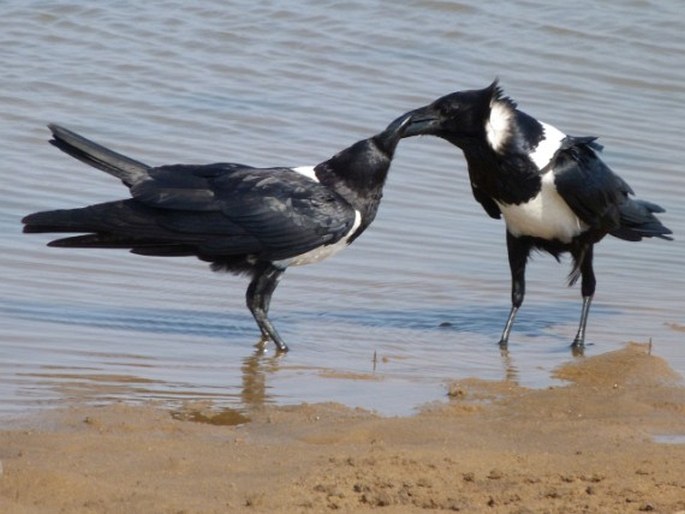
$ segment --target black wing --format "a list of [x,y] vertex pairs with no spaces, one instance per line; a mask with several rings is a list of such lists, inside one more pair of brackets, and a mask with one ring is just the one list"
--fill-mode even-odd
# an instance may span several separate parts
[[[132,186],[131,192],[134,199],[148,206],[169,211],[169,216],[163,216],[161,221],[166,228],[185,233],[211,233],[199,247],[205,256],[253,253],[267,260],[285,259],[337,241],[350,231],[355,221],[355,210],[339,195],[316,182],[288,168],[254,168],[237,164],[220,164],[200,166],[184,165],[163,166],[150,170],[149,179]],[[236,235],[243,244],[236,245]]]
[[629,185],[609,168],[596,154],[594,148],[598,148],[591,138],[578,138],[568,137],[554,158],[552,163],[557,191],[575,214],[585,223],[592,228],[608,232],[618,229],[621,223],[621,207],[628,199],[628,195],[634,193]]

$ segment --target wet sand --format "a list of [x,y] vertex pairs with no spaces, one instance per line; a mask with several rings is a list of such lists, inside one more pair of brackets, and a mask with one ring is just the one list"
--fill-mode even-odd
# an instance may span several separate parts
[[266,407],[243,417],[231,411],[216,412],[207,404],[189,404],[181,411],[172,413],[158,405],[133,406],[118,404],[97,407],[79,406],[42,415],[0,432],[0,458],[4,469],[0,481],[0,513],[78,512],[83,513],[176,513],[374,511],[417,512],[423,509],[491,513],[659,512],[670,513],[685,511],[685,391],[681,380],[662,359],[651,355],[647,345],[631,344],[619,351],[577,360],[555,371],[568,385],[540,390],[525,389],[509,382],[488,382],[470,378],[451,385],[447,402],[429,406],[413,417],[389,418],[335,404]]

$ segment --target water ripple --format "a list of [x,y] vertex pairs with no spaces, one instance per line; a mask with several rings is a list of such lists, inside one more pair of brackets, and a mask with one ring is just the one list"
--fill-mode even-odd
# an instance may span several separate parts
[[[502,224],[487,217],[472,198],[462,156],[446,143],[425,137],[400,144],[377,221],[354,246],[336,259],[307,269],[289,270],[273,301],[273,315],[295,351],[281,360],[254,352],[257,330],[244,305],[245,279],[211,274],[202,262],[145,258],[121,252],[46,249],[47,236],[20,234],[20,218],[29,212],[111,200],[128,194],[120,183],[65,156],[47,144],[47,122],[57,122],[148,163],[238,161],[260,166],[313,164],[379,130],[400,113],[453,90],[482,87],[497,77],[524,110],[573,134],[601,136],[606,161],[643,197],[667,207],[662,219],[677,234],[675,242],[647,241],[636,245],[608,239],[596,248],[598,290],[588,330],[592,354],[616,349],[629,340],[653,340],[655,352],[685,373],[681,348],[685,286],[680,125],[685,117],[685,50],[679,2],[661,2],[659,10],[639,1],[600,5],[586,0],[573,4],[412,1],[399,4],[296,1],[281,5],[212,1],[195,4],[166,0],[135,5],[67,0],[56,3],[8,1],[0,19],[0,86],[0,130],[4,176],[0,197],[0,284],[1,413],[80,399],[91,401],[208,398],[231,406],[333,400],[394,413],[408,412],[424,401],[444,398],[444,382],[464,376],[513,380],[542,387],[551,383],[550,370],[571,358],[568,349],[580,309],[579,291],[563,285],[570,264],[537,255],[528,268],[528,294],[513,333],[509,357],[503,359],[494,344],[508,310],[509,280]],[[378,378],[359,382],[335,378],[346,372]]]

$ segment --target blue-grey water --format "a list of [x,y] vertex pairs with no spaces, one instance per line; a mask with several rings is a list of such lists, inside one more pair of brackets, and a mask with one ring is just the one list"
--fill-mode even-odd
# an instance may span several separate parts
[[600,136],[606,162],[642,196],[667,208],[661,219],[675,232],[676,241],[650,240],[637,244],[607,238],[595,251],[598,288],[590,319],[587,356],[619,349],[629,341],[652,342],[654,352],[685,373],[685,166],[685,23],[681,2],[632,0],[613,5],[582,0],[578,2],[377,1],[367,2],[293,1],[115,2],[10,0],[2,3],[0,34],[0,413],[10,415],[83,401],[94,402],[159,400],[164,406],[198,400],[240,409],[266,404],[336,401],[389,414],[407,414],[426,402],[445,399],[447,382],[461,378],[508,379],[536,388],[553,384],[552,369],[572,359],[568,346],[575,332],[580,306],[579,289],[564,287],[570,263],[539,254],[529,266],[527,297],[512,334],[508,357],[495,346],[509,308],[509,277],[502,222],[488,218],[471,196],[462,155],[447,143],[430,137],[405,140],[399,146],[376,222],[349,250],[319,265],[289,269],[273,299],[271,315],[293,352],[281,357],[255,352],[258,331],[244,304],[245,278],[211,273],[200,261],[133,256],[124,251],[47,249],[48,235],[22,235],[20,219],[31,211],[78,206],[125,197],[128,190],[111,177],[70,158],[49,145],[46,124],[55,121],[148,164],[236,161],[258,166],[314,164],[376,132],[401,113],[454,90],[486,87],[496,76],[523,110],[571,134]]

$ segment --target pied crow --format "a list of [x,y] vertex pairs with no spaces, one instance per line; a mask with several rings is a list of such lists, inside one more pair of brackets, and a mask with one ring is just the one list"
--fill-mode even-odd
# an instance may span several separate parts
[[33,213],[24,218],[24,233],[58,232],[82,234],[51,241],[48,246],[86,248],[125,248],[136,254],[152,256],[193,256],[210,263],[213,270],[249,275],[251,279],[246,294],[247,305],[262,333],[262,344],[271,339],[282,353],[289,349],[268,318],[271,297],[287,266],[318,262],[338,252],[360,236],[375,218],[394,151],[409,121],[407,117],[374,136],[356,143],[316,166],[260,168],[234,163],[195,165],[176,164],[153,167],[110,150],[58,125],[48,125],[53,134],[52,144],[72,157],[119,178],[130,190],[131,198],[74,209]]
[[653,215],[664,211],[661,207],[649,202],[632,198],[633,190],[602,161],[597,153],[602,148],[593,137],[573,137],[520,111],[514,101],[506,97],[496,81],[484,89],[455,92],[442,97],[397,119],[398,124],[410,114],[411,121],[403,136],[432,135],[445,139],[462,150],[466,159],[473,195],[490,217],[504,219],[506,226],[506,239],[512,282],[511,296],[512,306],[499,343],[501,347],[506,347],[516,314],[524,299],[526,262],[532,249],[544,250],[558,259],[562,253],[570,252],[574,266],[569,276],[569,285],[573,285],[580,276],[583,302],[579,326],[572,347],[583,348],[587,319],[596,284],[593,268],[593,245],[609,234],[628,241],[638,241],[645,237],[668,239],[671,232]]

